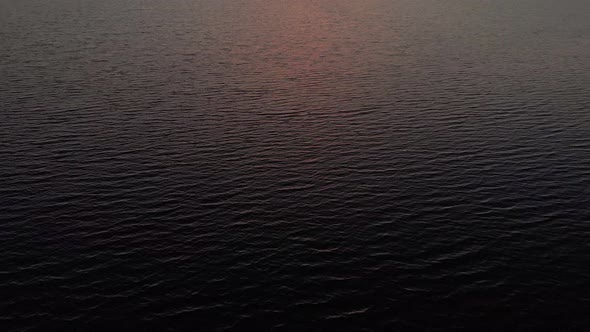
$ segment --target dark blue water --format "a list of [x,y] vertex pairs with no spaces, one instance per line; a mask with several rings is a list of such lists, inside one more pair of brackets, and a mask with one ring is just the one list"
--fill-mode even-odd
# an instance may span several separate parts
[[583,0],[447,0],[93,0],[0,0],[0,330],[59,330],[103,328],[158,330],[372,330],[455,330],[581,331],[590,329],[590,2]]

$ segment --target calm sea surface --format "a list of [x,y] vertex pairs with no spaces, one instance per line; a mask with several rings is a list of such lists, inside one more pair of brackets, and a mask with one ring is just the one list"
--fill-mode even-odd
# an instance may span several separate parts
[[544,330],[582,331],[590,329],[590,1],[577,0],[0,0],[0,329],[70,329],[112,325],[122,328],[208,330],[430,330],[447,329],[540,331]]

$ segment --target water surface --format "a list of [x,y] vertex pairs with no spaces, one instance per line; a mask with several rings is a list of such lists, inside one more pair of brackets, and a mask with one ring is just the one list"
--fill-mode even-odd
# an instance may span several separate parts
[[583,0],[447,0],[101,0],[0,0],[0,313],[6,328],[39,329],[111,325],[149,329],[224,330],[394,330],[405,329],[550,330],[581,331],[590,327],[590,55],[590,2]]

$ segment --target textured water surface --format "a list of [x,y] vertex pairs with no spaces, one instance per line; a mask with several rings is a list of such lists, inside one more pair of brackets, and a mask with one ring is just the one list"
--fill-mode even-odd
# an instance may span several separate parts
[[0,0],[0,325],[10,329],[41,329],[103,325],[196,330],[394,330],[398,329],[551,330],[580,331],[590,329],[590,2],[583,0],[411,0]]

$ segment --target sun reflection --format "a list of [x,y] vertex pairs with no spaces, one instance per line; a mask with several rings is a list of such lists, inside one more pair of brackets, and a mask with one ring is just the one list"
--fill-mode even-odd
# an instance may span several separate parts
[[[257,78],[267,82],[280,83],[293,88],[312,85],[316,87],[324,81],[340,77],[354,68],[354,64],[350,62],[353,43],[355,33],[350,24],[340,17],[309,1],[293,1],[274,4],[280,12],[272,16],[261,18],[267,23],[253,25],[251,30],[244,31],[244,40],[251,40],[252,44],[234,48],[231,56],[234,62],[250,70]],[[260,31],[253,29],[265,29]]]

